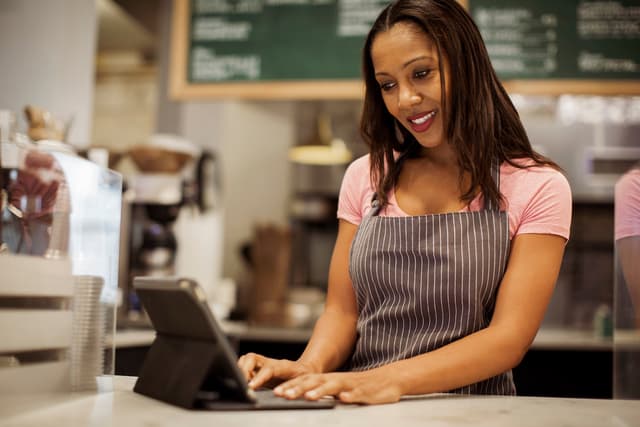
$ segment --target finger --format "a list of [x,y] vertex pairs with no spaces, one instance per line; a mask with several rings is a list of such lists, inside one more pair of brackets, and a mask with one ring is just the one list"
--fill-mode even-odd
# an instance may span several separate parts
[[259,388],[268,381],[274,377],[274,369],[270,365],[266,365],[260,369],[250,381],[249,386],[253,389]]
[[300,377],[295,377],[293,378],[283,382],[276,387],[274,389],[275,394],[279,395],[284,397],[285,393],[290,389],[292,389],[296,387],[300,382],[302,378],[302,376],[298,376]]
[[306,399],[312,400],[316,400],[328,395],[335,395],[341,391],[346,390],[344,382],[334,376],[322,374],[320,375],[308,375],[294,379],[283,384],[278,394],[287,398],[297,398],[302,396]]
[[317,400],[325,396],[336,394],[331,390],[336,390],[342,388],[343,386],[340,381],[333,380],[329,380],[325,377],[321,377],[319,381],[307,382],[304,383],[305,390],[303,395],[305,399],[310,400]]
[[243,374],[244,374],[245,378],[249,379],[254,376],[254,371],[258,364],[258,355],[253,353],[249,353],[242,356],[238,359],[237,364]]
[[276,394],[289,399],[295,399],[305,395],[308,391],[316,388],[326,381],[326,377],[322,375],[305,375],[286,382],[278,386],[274,391]]
[[240,356],[237,361],[237,365],[243,373],[246,372],[253,370],[253,369],[255,365],[255,361],[254,357],[248,354],[247,354]]
[[337,379],[333,378],[329,380],[310,390],[305,393],[305,398],[312,400],[316,400],[321,398],[325,396],[339,396],[340,393],[352,391],[352,386],[347,382]]
[[359,390],[353,390],[349,391],[343,391],[339,393],[338,393],[336,397],[342,402],[347,403],[365,403],[365,402],[362,395],[357,391]]

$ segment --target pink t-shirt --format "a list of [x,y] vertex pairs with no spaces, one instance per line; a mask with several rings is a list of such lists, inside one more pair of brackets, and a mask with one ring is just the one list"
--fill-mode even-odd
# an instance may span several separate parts
[[[504,198],[509,219],[510,239],[518,234],[533,233],[558,235],[568,240],[570,231],[572,202],[570,186],[564,175],[552,168],[544,166],[525,169],[516,168],[505,162],[500,167],[500,190]],[[337,217],[358,225],[371,208],[371,202],[374,192],[370,181],[369,154],[357,159],[350,165],[345,173],[340,192]],[[398,205],[393,191],[389,197],[389,205],[379,213],[383,216],[396,217],[404,217],[408,216]],[[464,211],[478,211],[482,209],[481,198],[477,196]]]
[[615,213],[614,217],[615,223],[615,240],[633,236],[640,236],[640,168],[636,168],[623,175],[616,184],[615,189]]

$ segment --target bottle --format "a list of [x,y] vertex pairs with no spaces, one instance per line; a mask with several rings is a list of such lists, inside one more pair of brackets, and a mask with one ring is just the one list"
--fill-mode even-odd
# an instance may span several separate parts
[[610,307],[605,304],[601,304],[595,311],[593,318],[593,323],[594,333],[596,337],[601,338],[608,338],[612,337],[613,333],[613,324],[612,313]]

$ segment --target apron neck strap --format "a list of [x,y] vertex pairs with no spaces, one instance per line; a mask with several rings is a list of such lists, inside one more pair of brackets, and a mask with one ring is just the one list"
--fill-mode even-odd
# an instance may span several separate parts
[[[500,191],[500,165],[497,160],[492,164],[491,174],[494,181],[499,193]],[[485,209],[492,211],[499,211],[501,206],[489,200],[485,201]]]
[[368,216],[377,216],[381,208],[379,200],[377,198],[377,193],[374,193],[371,199],[371,210],[368,214]]

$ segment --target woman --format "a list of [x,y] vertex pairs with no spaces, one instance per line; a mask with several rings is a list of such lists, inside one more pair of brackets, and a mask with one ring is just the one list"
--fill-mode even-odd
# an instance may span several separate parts
[[[317,323],[307,348],[297,361],[275,360],[254,354],[243,355],[237,362],[254,389],[272,380],[287,380],[275,388],[275,393],[290,398],[316,399],[329,394],[345,402],[380,403],[397,401],[402,395],[452,391],[462,393],[515,394],[510,369],[518,364],[533,341],[554,288],[570,226],[571,195],[567,182],[553,163],[533,151],[518,116],[492,68],[480,34],[467,12],[453,0],[399,0],[383,10],[371,29],[364,46],[363,67],[366,89],[361,130],[371,154],[352,162],[345,175],[338,208],[339,230],[330,267],[326,308]],[[332,372],[346,367],[349,372]]]

